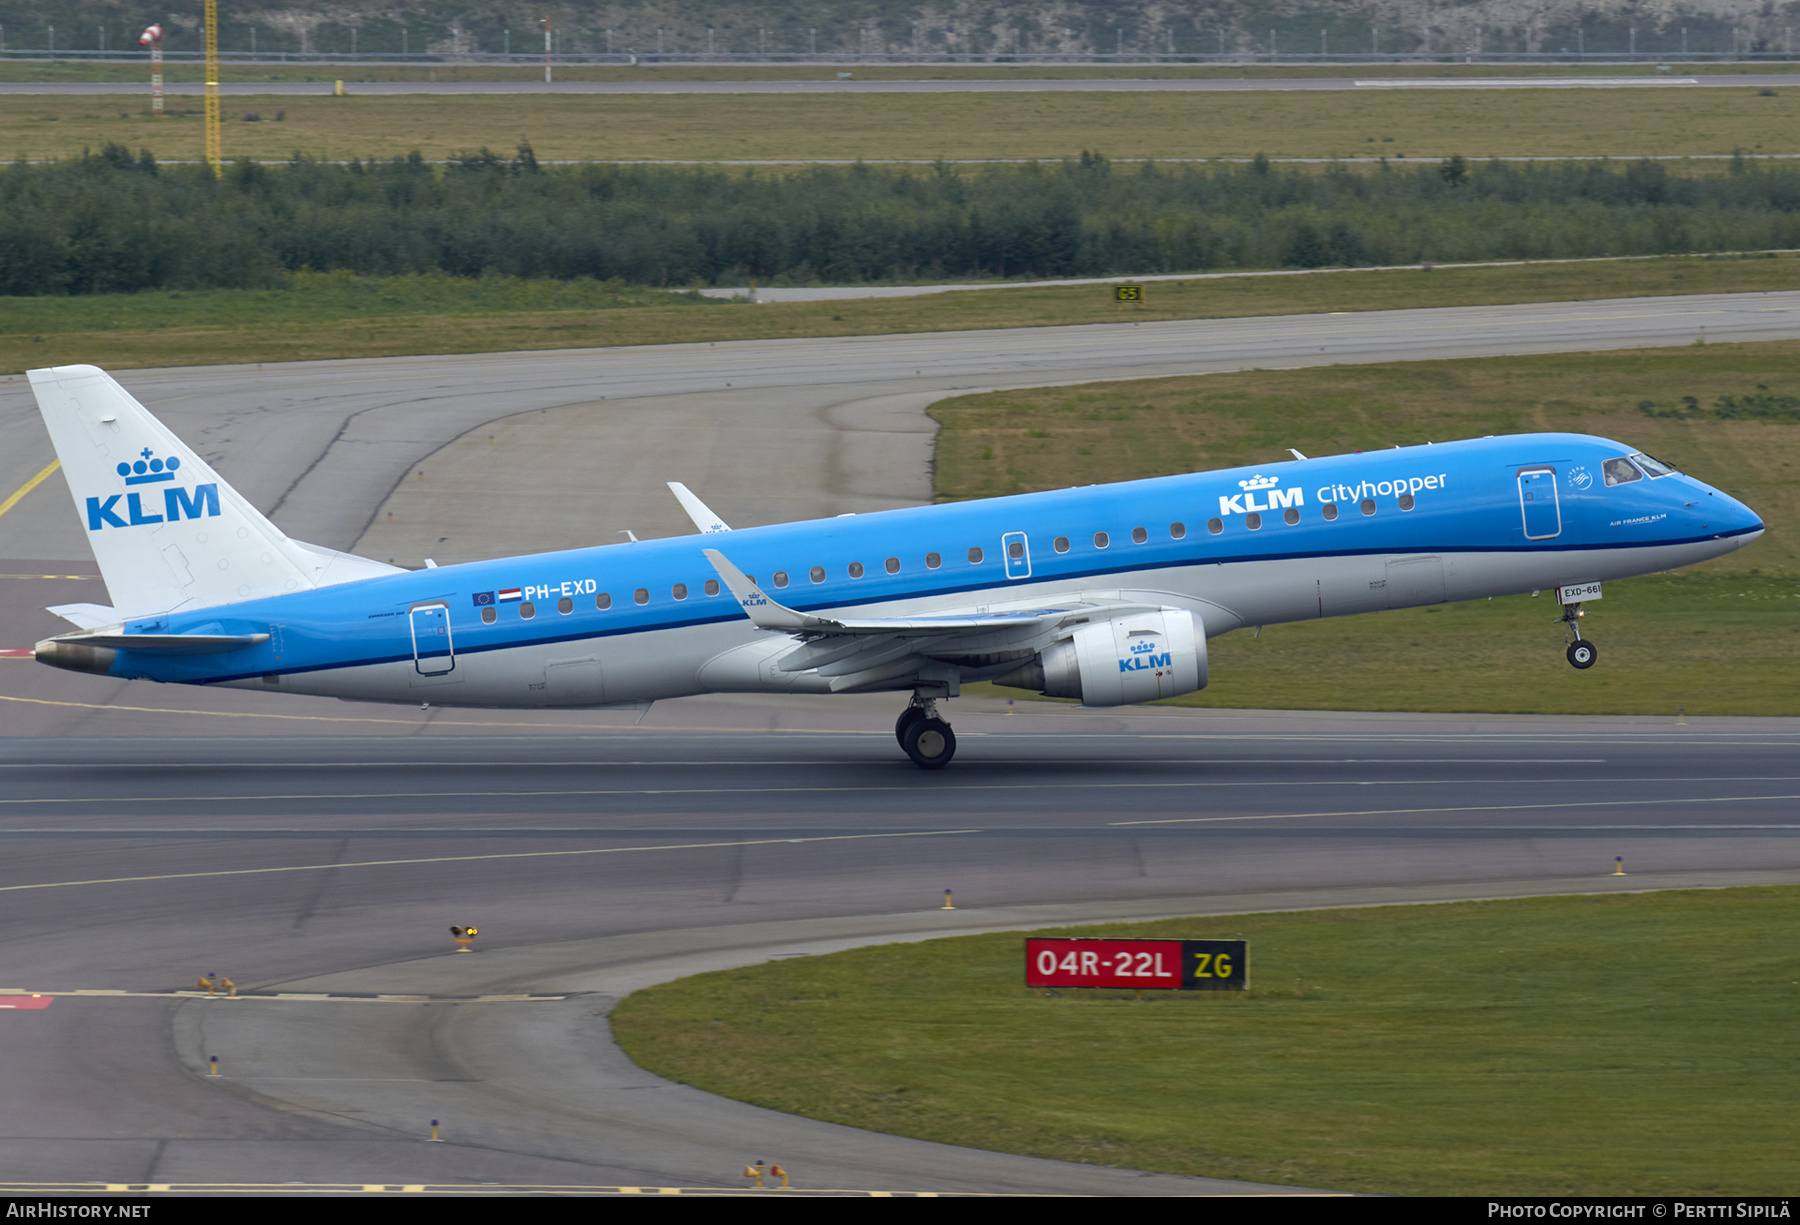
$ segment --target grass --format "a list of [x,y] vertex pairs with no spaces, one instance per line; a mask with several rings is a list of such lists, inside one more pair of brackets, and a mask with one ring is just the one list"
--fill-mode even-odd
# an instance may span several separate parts
[[342,274],[297,276],[289,288],[0,299],[0,374],[81,361],[126,368],[767,338],[854,335],[1190,318],[1208,318],[1698,293],[1768,291],[1800,287],[1800,258],[1692,257],[1269,277],[1240,277],[1148,284],[1143,307],[1120,312],[1107,285],[974,290],[911,298],[748,306],[592,281],[571,283],[435,277],[361,278]]
[[[1117,159],[1312,157],[1317,158],[1573,157],[1800,152],[1800,89],[1764,96],[1748,85],[1741,89],[1294,92],[885,94],[865,95],[520,95],[264,96],[233,95],[224,100],[223,147],[228,158],[284,159],[298,152],[317,159],[389,158],[416,150],[433,160],[486,146],[509,151],[524,138],[547,160],[1059,159],[1089,148]],[[199,160],[204,150],[199,98],[172,97],[166,117],[153,121],[144,97],[0,94],[0,157],[66,158],[111,142],[150,149],[161,160]],[[263,122],[242,122],[247,110],[263,115]]]
[[[1264,79],[1338,78],[1583,77],[1659,75],[1650,64],[1467,64],[1446,62],[1339,65],[1244,63],[1179,65],[1137,63],[1082,65],[855,64],[850,70],[857,80]],[[221,83],[290,82],[536,82],[542,79],[541,62],[516,65],[361,63],[239,63],[227,60],[220,65]],[[557,82],[692,82],[696,81],[835,80],[845,68],[834,62],[806,64],[730,64],[680,63],[630,66],[557,63],[554,75]],[[128,63],[63,60],[8,60],[0,63],[0,82],[55,82],[148,83],[148,59]],[[1746,75],[1786,71],[1788,65],[1759,62],[1669,63],[1670,75]],[[164,67],[168,83],[199,83],[205,78],[200,63],[170,60]]]
[[[1257,638],[1242,630],[1211,641],[1212,684],[1172,704],[1215,707],[1639,714],[1800,715],[1800,420],[1721,420],[1715,415],[1675,417],[1687,395],[1709,410],[1723,396],[1800,394],[1795,368],[1800,340],[1756,344],[1263,371],[989,394],[939,402],[931,411],[941,424],[935,470],[940,501],[1284,460],[1289,446],[1312,456],[1501,433],[1566,430],[1609,437],[1667,460],[1752,505],[1769,525],[1765,537],[1747,549],[1676,574],[1609,583],[1583,625],[1601,651],[1601,665],[1580,673],[1567,666],[1553,602],[1524,596],[1267,627]],[[983,686],[972,691],[1017,697],[1020,692]]]
[[631,1057],[653,1073],[778,1110],[929,1140],[1087,1163],[1355,1191],[1417,1195],[1791,1195],[1800,1040],[1790,1018],[1800,1001],[1799,888],[1782,887],[1203,918],[1033,934],[1248,939],[1251,990],[1244,999],[1079,991],[1040,994],[1024,988],[1022,932],[886,946],[697,976],[630,995],[612,1014],[613,1033]]

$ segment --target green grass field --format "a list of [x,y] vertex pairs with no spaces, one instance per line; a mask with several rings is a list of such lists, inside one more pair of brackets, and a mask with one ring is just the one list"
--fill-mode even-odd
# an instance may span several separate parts
[[[1182,65],[1138,63],[1081,65],[921,64],[766,64],[679,63],[627,65],[556,64],[556,81],[663,82],[786,80],[834,80],[845,70],[860,80],[1253,79],[1345,78],[1584,77],[1661,75],[1649,64],[1465,64],[1446,61],[1363,65],[1239,63]],[[240,63],[227,58],[221,65],[221,83],[358,81],[385,82],[541,81],[542,62],[505,66],[487,64],[313,63]],[[0,82],[75,82],[148,83],[148,55],[132,63],[11,59],[0,63]],[[1792,64],[1709,62],[1695,64],[1668,63],[1669,75],[1740,75],[1790,71]],[[196,83],[205,79],[200,63],[170,60],[164,78],[170,83]]]
[[[1769,421],[1649,416],[1639,403],[1678,407],[1687,395],[1708,407],[1726,396],[1800,397],[1800,341],[1759,344],[1266,371],[980,395],[939,402],[931,411],[941,424],[935,467],[939,499],[952,500],[1288,459],[1287,446],[1313,456],[1502,433],[1565,430],[1609,437],[1667,460],[1755,507],[1769,527],[1762,540],[1737,553],[1679,573],[1609,583],[1582,627],[1599,645],[1600,665],[1579,673],[1566,664],[1554,601],[1522,596],[1276,626],[1212,639],[1210,686],[1170,704],[1216,707],[1562,713],[1800,715],[1800,411]],[[974,692],[1019,697],[1019,692],[983,686]]]
[[1245,998],[1079,991],[1040,993],[1023,987],[1023,932],[884,946],[697,976],[630,995],[612,1014],[613,1033],[630,1056],[651,1072],[763,1106],[873,1130],[1064,1160],[1350,1191],[1416,1195],[1779,1195],[1795,1191],[1800,1035],[1790,1021],[1800,1002],[1799,889],[1790,887],[1529,900],[1194,919],[1032,934],[1248,939],[1251,989]]
[[749,306],[674,295],[624,285],[433,277],[360,278],[341,273],[297,276],[289,289],[192,291],[0,299],[0,374],[77,361],[126,368],[788,337],[849,335],[1444,306],[1800,288],[1800,257],[1770,258],[1672,257],[1533,265],[1348,272],[1149,283],[1142,307],[1120,312],[1107,285],[975,290],[912,298]]
[[[318,159],[391,158],[417,150],[431,160],[488,147],[509,152],[523,139],[545,160],[1062,159],[1091,148],[1117,160],[1254,156],[1362,159],[1513,156],[1628,157],[1800,152],[1800,89],[1762,92],[1748,85],[1740,89],[1294,92],[783,95],[439,95],[232,96],[224,100],[223,150],[226,158],[285,159],[297,153]],[[146,97],[0,95],[0,156],[36,159],[74,156],[112,142],[149,149],[161,160],[197,160],[204,156],[200,98],[172,97],[166,117],[151,119]]]

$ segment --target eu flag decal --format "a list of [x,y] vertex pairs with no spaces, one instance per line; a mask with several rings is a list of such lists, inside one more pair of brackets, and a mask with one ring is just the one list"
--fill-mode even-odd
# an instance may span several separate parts
[[495,603],[495,593],[491,591],[473,593],[473,603],[475,607],[490,606]]

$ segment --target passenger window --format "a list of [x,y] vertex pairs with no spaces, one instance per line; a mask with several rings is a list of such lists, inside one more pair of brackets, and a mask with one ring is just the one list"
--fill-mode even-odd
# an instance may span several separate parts
[[1222,519],[1214,517],[1208,520],[1207,527],[1210,534],[1216,535],[1222,533],[1223,528]]
[[568,597],[563,597],[559,599],[557,607],[560,614],[567,615],[572,613],[574,605],[572,599]]
[[1177,522],[1171,524],[1169,529],[1171,538],[1177,540],[1184,539],[1186,534],[1185,524]]
[[531,619],[535,617],[535,605],[531,602],[522,602],[519,607],[519,611],[521,619]]
[[[706,596],[714,596],[718,595],[720,589],[718,580],[710,579],[705,582],[704,588]],[[784,583],[777,585],[786,585]]]
[[1024,556],[1024,543],[1017,541],[1013,541],[1007,543],[1007,553],[1010,558],[1014,560],[1021,560]]
[[1414,497],[1411,493],[1401,494],[1398,500],[1399,510],[1406,511],[1411,511],[1415,505],[1415,501]]
[[1323,518],[1328,521],[1334,521],[1338,518],[1339,510],[1335,503],[1328,502],[1324,504],[1321,509]]
[[941,567],[941,555],[935,552],[927,554],[925,559],[927,567],[934,570]]
[[848,571],[850,577],[856,580],[864,576],[864,567],[862,563],[858,562],[853,562],[849,564]]
[[673,586],[672,593],[674,599],[678,601],[682,601],[686,599],[688,595],[688,587],[684,584],[678,583]]
[[982,562],[984,555],[983,550],[978,547],[973,547],[968,550],[968,560],[970,564],[978,564]]
[[1375,514],[1376,510],[1376,504],[1374,500],[1369,498],[1365,498],[1360,502],[1359,507],[1362,514],[1366,516],[1371,516]]
[[815,566],[810,569],[809,576],[811,581],[816,584],[822,583],[825,578],[825,572],[823,567]]
[[1096,532],[1093,539],[1095,547],[1099,549],[1104,549],[1108,547],[1109,543],[1109,537],[1107,533],[1103,532]]
[[[776,571],[773,576],[774,585],[778,588],[785,588],[789,582],[789,577],[786,571]],[[715,594],[715,585],[712,581],[708,581],[708,595]]]
[[1630,461],[1622,458],[1610,458],[1603,463],[1604,484],[1609,487],[1642,479],[1642,475]]
[[1262,524],[1262,519],[1259,513],[1252,512],[1245,516],[1245,525],[1247,529],[1252,531],[1259,530]]
[[1058,553],[1067,553],[1070,547],[1070,543],[1068,537],[1057,537],[1053,543],[1054,550]]
[[497,612],[492,606],[481,608],[481,620],[486,624],[494,624],[497,620]]
[[649,594],[646,588],[640,588],[635,590],[633,597],[636,604],[641,605],[646,605],[649,598]]
[[888,574],[896,574],[900,572],[901,564],[897,557],[889,557],[884,564]]
[[1291,525],[1299,524],[1301,516],[1298,509],[1289,507],[1284,512],[1284,520],[1286,524]]
[[1147,542],[1148,536],[1147,530],[1142,527],[1137,527],[1132,530],[1131,536],[1133,543],[1142,544]]
[[595,599],[595,605],[597,610],[605,610],[610,609],[612,601],[609,593],[599,593]]

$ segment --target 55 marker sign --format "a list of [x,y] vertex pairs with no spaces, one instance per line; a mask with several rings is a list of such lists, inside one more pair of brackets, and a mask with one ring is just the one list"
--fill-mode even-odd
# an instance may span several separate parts
[[1026,982],[1031,987],[1082,987],[1183,990],[1246,990],[1247,981],[1247,943],[1243,941],[1027,938],[1026,945]]

